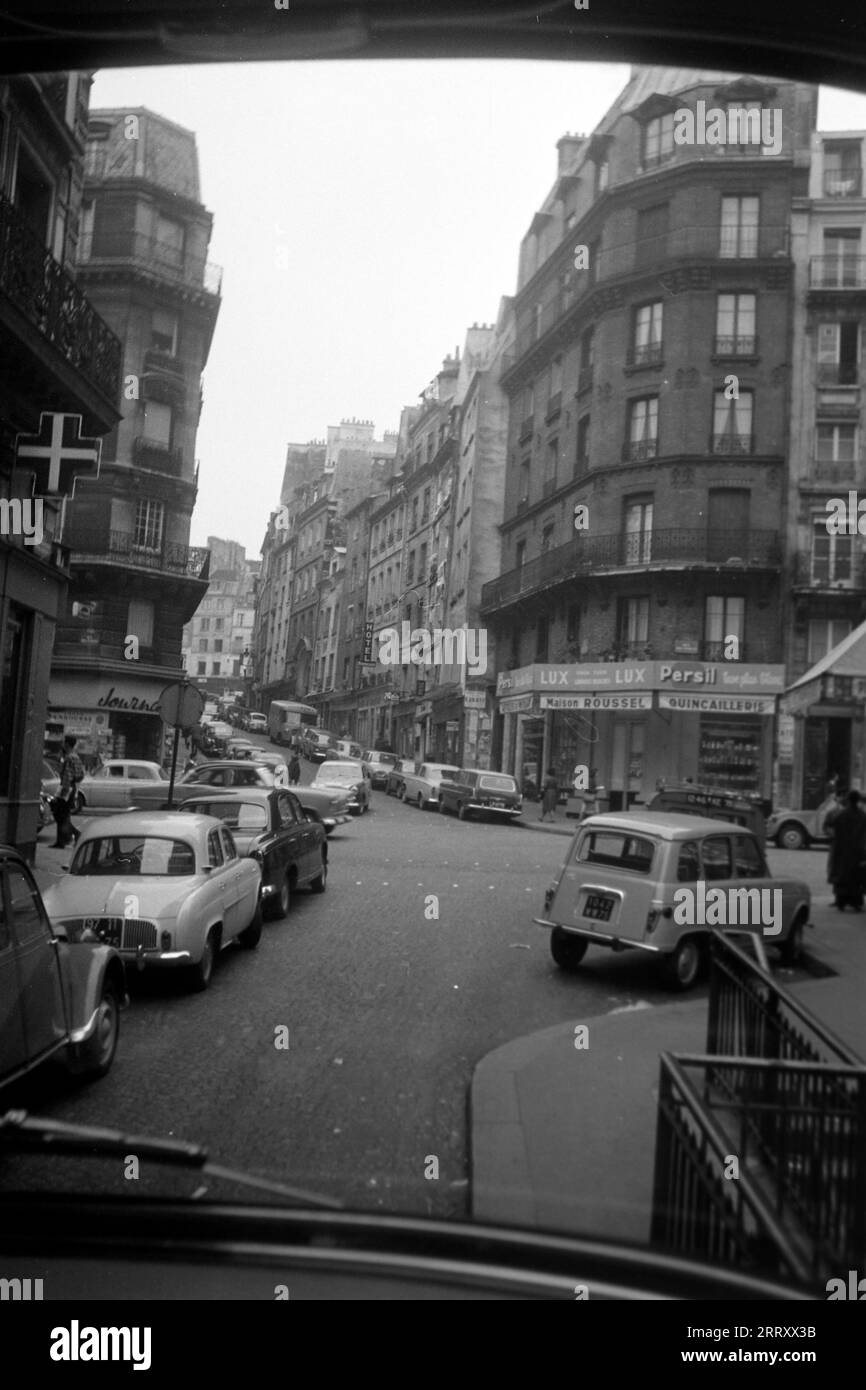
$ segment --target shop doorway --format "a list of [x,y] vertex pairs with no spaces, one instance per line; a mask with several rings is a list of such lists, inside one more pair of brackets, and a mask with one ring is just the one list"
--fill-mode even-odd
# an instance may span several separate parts
[[848,788],[852,770],[851,750],[852,744],[851,719],[843,717],[825,718],[809,718],[805,721],[804,736],[803,798],[802,803],[804,809],[815,809],[826,799],[828,782],[836,775],[839,779],[839,786],[844,789]]
[[615,721],[613,727],[613,740],[609,805],[611,811],[628,809],[642,792],[646,725],[641,721]]

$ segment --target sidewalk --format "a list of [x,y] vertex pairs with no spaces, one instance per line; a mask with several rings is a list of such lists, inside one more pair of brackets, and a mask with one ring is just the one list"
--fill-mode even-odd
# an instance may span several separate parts
[[[478,1220],[648,1243],[651,1212],[660,1052],[704,1053],[706,1044],[707,998],[658,1005],[639,1004],[586,1020],[580,1018],[512,1041],[488,1054],[476,1067],[470,1090],[472,1215]],[[776,978],[838,1038],[866,1061],[866,915],[839,913],[820,899],[813,904],[814,931],[807,932],[806,950],[837,975],[788,982],[781,972]],[[575,1048],[575,1025],[587,1021],[588,1048]],[[770,952],[771,966],[776,972],[775,952]]]
[[566,806],[562,805],[557,807],[554,820],[541,821],[542,809],[542,803],[524,799],[522,817],[514,823],[527,829],[549,833],[572,836],[579,822],[576,817],[566,817]]

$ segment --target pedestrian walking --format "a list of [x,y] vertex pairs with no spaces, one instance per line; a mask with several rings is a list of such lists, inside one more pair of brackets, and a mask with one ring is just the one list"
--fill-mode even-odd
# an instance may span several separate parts
[[52,808],[57,826],[56,848],[66,848],[72,840],[77,843],[81,832],[72,824],[71,816],[76,806],[78,787],[85,774],[82,762],[75,750],[77,740],[74,736],[68,735],[64,738],[64,751],[61,764],[59,792],[53,803]]
[[289,764],[289,782],[290,786],[298,785],[300,781],[301,771],[300,762],[296,754],[293,754]]
[[828,859],[828,881],[833,886],[835,905],[841,911],[849,904],[857,911],[862,911],[864,896],[864,868],[866,864],[866,816],[861,809],[861,797],[859,791],[851,790],[847,795],[845,808],[834,819],[831,828],[832,839]]
[[548,769],[543,788],[542,813],[541,818],[542,823],[550,815],[556,819],[556,809],[559,799],[559,788],[555,768],[551,766]]

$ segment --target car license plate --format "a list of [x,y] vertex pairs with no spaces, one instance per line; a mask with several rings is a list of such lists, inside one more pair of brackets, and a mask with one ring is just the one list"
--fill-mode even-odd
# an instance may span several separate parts
[[594,894],[588,894],[584,902],[582,916],[586,918],[606,922],[610,920],[615,899]]
[[503,809],[505,806],[505,802],[502,800],[491,800],[489,804],[491,808],[499,809]]

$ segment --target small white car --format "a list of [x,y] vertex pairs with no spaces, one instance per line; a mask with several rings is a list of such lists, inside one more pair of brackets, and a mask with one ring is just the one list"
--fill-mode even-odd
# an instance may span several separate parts
[[423,763],[417,772],[406,772],[403,777],[403,788],[400,794],[400,799],[415,805],[420,809],[438,808],[440,782],[444,779],[452,779],[459,775],[460,770],[457,766],[434,763]]
[[263,733],[267,733],[268,727],[267,717],[262,713],[255,712],[248,715],[244,726],[249,732]]
[[208,987],[219,952],[233,940],[252,950],[258,945],[262,928],[261,867],[254,859],[240,856],[229,829],[214,817],[174,811],[96,819],[83,831],[66,877],[48,889],[43,898],[51,921],[71,941],[102,942],[113,947],[130,966],[187,969],[192,989],[202,990]]
[[311,784],[314,789],[325,789],[342,792],[348,797],[348,808],[350,812],[359,815],[369,811],[372,789],[372,784],[368,768],[361,762],[345,760],[334,761],[328,760],[320,765]]

